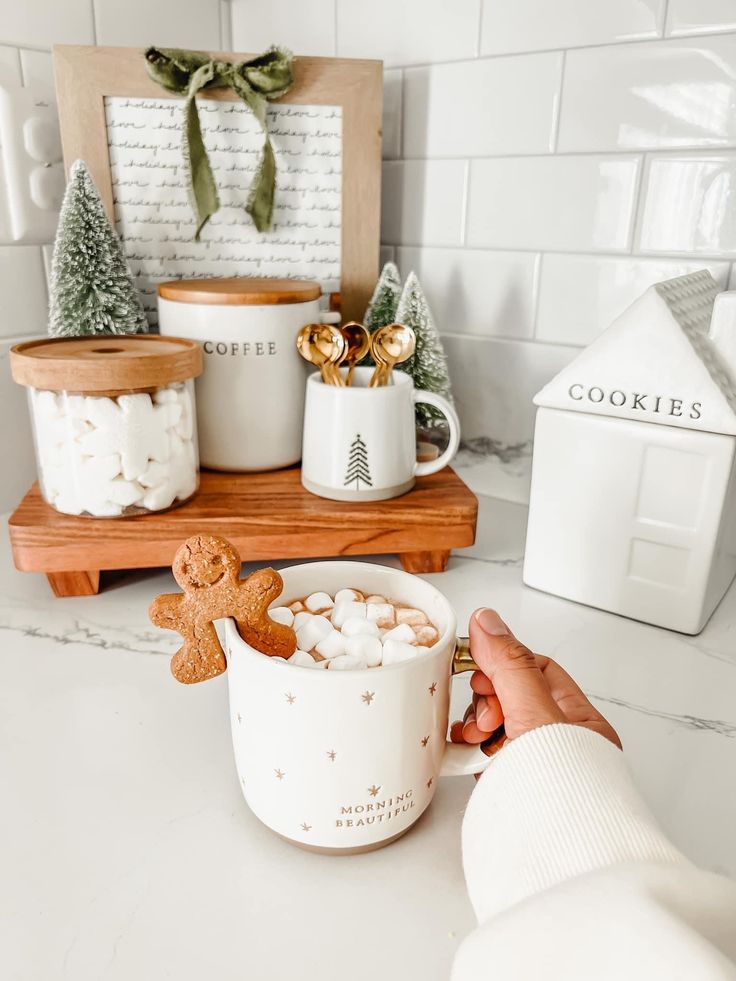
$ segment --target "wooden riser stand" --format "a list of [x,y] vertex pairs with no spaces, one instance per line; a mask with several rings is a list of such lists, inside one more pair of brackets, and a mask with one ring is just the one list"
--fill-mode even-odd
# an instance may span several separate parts
[[9,531],[15,564],[20,571],[44,572],[56,596],[94,595],[99,591],[101,571],[170,566],[179,544],[195,533],[218,534],[230,540],[238,549],[244,562],[397,553],[405,570],[416,573],[444,572],[452,549],[474,544],[478,500],[451,468],[418,480],[414,489],[400,498],[374,503],[335,502],[313,496],[301,486],[299,468],[287,470],[254,474],[202,473],[199,492],[191,502],[168,512],[121,519],[100,519],[66,516],[45,504],[35,483],[9,520]]

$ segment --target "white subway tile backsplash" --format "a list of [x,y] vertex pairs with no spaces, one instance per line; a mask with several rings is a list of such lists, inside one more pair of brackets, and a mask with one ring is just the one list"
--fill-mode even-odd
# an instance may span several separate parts
[[148,0],[125,0],[125,4],[117,0],[94,0],[96,35],[98,44],[145,47],[152,44],[206,50],[218,50],[220,43],[220,15],[219,0]]
[[384,159],[395,159],[401,156],[402,100],[403,74],[402,70],[386,70],[384,74],[382,141],[382,153]]
[[667,16],[667,35],[673,36],[736,30],[736,3],[732,0],[669,0]]
[[382,196],[382,238],[389,244],[421,244],[431,246],[457,246],[462,244],[467,162],[459,160],[442,160],[385,162],[383,169]]
[[47,328],[47,293],[43,261],[40,246],[0,246],[0,337],[41,334],[45,333]]
[[736,195],[736,153],[703,155],[657,156],[648,159],[642,187],[642,201],[636,250],[645,253],[666,253],[708,255],[715,257],[731,258],[736,250],[736,210],[733,205]]
[[634,155],[600,156],[589,155],[471,160],[467,229],[467,244],[472,247],[554,251],[628,251],[630,241],[640,160]]
[[660,35],[666,0],[553,0],[484,0],[482,23],[481,54],[492,54],[604,44],[627,40],[656,38]]
[[95,44],[92,4],[89,0],[65,0],[61,2],[49,0],[21,0],[21,2],[4,2],[0,22],[0,43],[24,47],[49,48],[54,44]]
[[[301,0],[297,3],[292,0],[232,0],[232,42],[235,51],[258,53],[272,45],[286,46],[297,55],[312,56],[335,56],[335,0]],[[364,19],[368,20],[367,9],[363,8]]]
[[606,47],[568,52],[565,69],[558,149],[567,152],[666,148],[727,146],[736,144],[736,39],[735,35]]
[[535,394],[579,353],[579,348],[517,341],[455,335],[445,335],[443,341],[449,364],[453,393],[460,417],[463,439],[467,441],[485,438],[507,445],[522,444],[532,439],[535,411],[532,400]]
[[27,49],[20,49],[20,56],[23,81],[23,85],[41,85],[55,92],[55,87],[52,56],[50,52],[46,52]]
[[388,66],[407,65],[457,60],[474,57],[477,53],[480,0],[462,0],[452,3],[442,0],[371,0],[370,5],[363,0],[337,0],[337,53],[340,57],[379,58]]
[[16,84],[20,85],[22,82],[19,53],[17,49],[13,47],[5,46],[0,45],[0,80],[4,79]]
[[0,513],[15,508],[36,477],[33,445],[25,389],[12,381],[10,372],[8,351],[13,344],[27,338],[19,337],[0,341],[0,417],[7,422],[0,427],[0,457],[4,462],[3,477],[0,483]]
[[536,338],[540,340],[577,345],[587,345],[652,284],[707,267],[722,287],[726,287],[729,270],[728,262],[710,262],[658,258],[594,256],[589,255],[545,254],[541,263]]
[[422,282],[439,330],[444,333],[491,335],[510,337],[531,337],[533,333],[537,258],[534,254],[451,249],[411,248],[402,247],[397,250],[397,261],[403,277],[414,269]]
[[553,148],[562,64],[562,52],[478,60],[406,70],[405,87],[404,153],[408,157],[472,157],[476,156],[549,153]]
[[395,261],[396,248],[393,246],[385,245],[381,245],[379,251],[379,264],[381,268],[389,261]]

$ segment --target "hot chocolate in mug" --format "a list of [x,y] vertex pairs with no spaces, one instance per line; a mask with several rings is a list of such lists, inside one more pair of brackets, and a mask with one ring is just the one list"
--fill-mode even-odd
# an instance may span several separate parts
[[[302,454],[302,482],[305,488],[318,496],[345,501],[376,501],[396,497],[410,490],[418,477],[437,472],[451,461],[459,446],[460,428],[456,412],[447,400],[436,394],[414,389],[411,377],[402,371],[393,371],[389,385],[373,388],[367,387],[375,369],[366,367],[355,369],[352,386],[342,387],[326,384],[318,373],[311,375],[307,383]],[[419,463],[416,458],[416,434],[414,405],[419,402],[429,404],[440,410],[448,420],[450,435],[447,448],[436,460]]]
[[234,756],[243,794],[250,808],[263,823],[285,839],[312,850],[347,854],[366,851],[391,843],[411,827],[430,804],[440,776],[479,773],[491,760],[476,746],[448,743],[447,730],[452,672],[476,667],[456,638],[456,617],[450,604],[434,586],[408,573],[372,564],[342,561],[308,563],[281,570],[285,587],[275,606],[323,590],[334,595],[340,588],[351,587],[423,610],[441,637],[428,653],[394,665],[363,669],[334,671],[295,666],[259,653],[242,640],[232,619],[225,621],[225,643]]

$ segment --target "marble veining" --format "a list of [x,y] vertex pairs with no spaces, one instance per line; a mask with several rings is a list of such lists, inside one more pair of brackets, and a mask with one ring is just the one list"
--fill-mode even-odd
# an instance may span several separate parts
[[[215,972],[221,981],[305,977],[305,964],[320,963],[320,977],[339,977],[349,968],[353,981],[376,981],[375,959],[356,955],[356,944],[378,934],[393,966],[388,975],[446,981],[455,948],[474,923],[461,876],[459,827],[473,778],[443,778],[431,808],[409,835],[383,851],[339,860],[297,851],[262,827],[243,802],[232,757],[226,675],[201,685],[179,686],[170,676],[167,656],[178,647],[177,637],[152,628],[146,614],[152,596],[176,588],[166,571],[122,573],[104,577],[100,596],[56,600],[43,577],[15,572],[6,543],[0,553],[0,618],[3,683],[0,689],[0,835],[8,847],[0,880],[0,940],[6,976],[25,981],[49,978],[90,981],[171,976],[190,981]],[[494,605],[524,643],[562,663],[618,730],[632,774],[648,803],[677,846],[703,867],[736,875],[736,797],[730,788],[736,765],[736,643],[736,590],[731,589],[700,636],[685,637],[527,589],[520,581],[527,507],[517,501],[482,496],[476,544],[452,556],[447,572],[428,578],[452,600],[463,632],[474,608]],[[503,448],[483,439],[464,451],[468,474],[485,466],[514,467],[525,458],[525,447]],[[467,675],[453,682],[452,716],[460,717],[469,697]],[[310,914],[329,908],[329,945]],[[289,922],[289,944],[283,944],[283,922]],[[380,556],[375,561],[396,565],[396,557]]]

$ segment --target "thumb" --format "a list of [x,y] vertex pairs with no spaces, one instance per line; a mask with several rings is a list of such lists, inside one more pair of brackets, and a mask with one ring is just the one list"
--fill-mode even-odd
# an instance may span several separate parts
[[502,708],[507,736],[512,739],[542,725],[567,721],[554,699],[544,676],[537,664],[534,654],[517,639],[495,611],[481,608],[472,615],[470,623],[471,655],[480,669],[491,681]]

